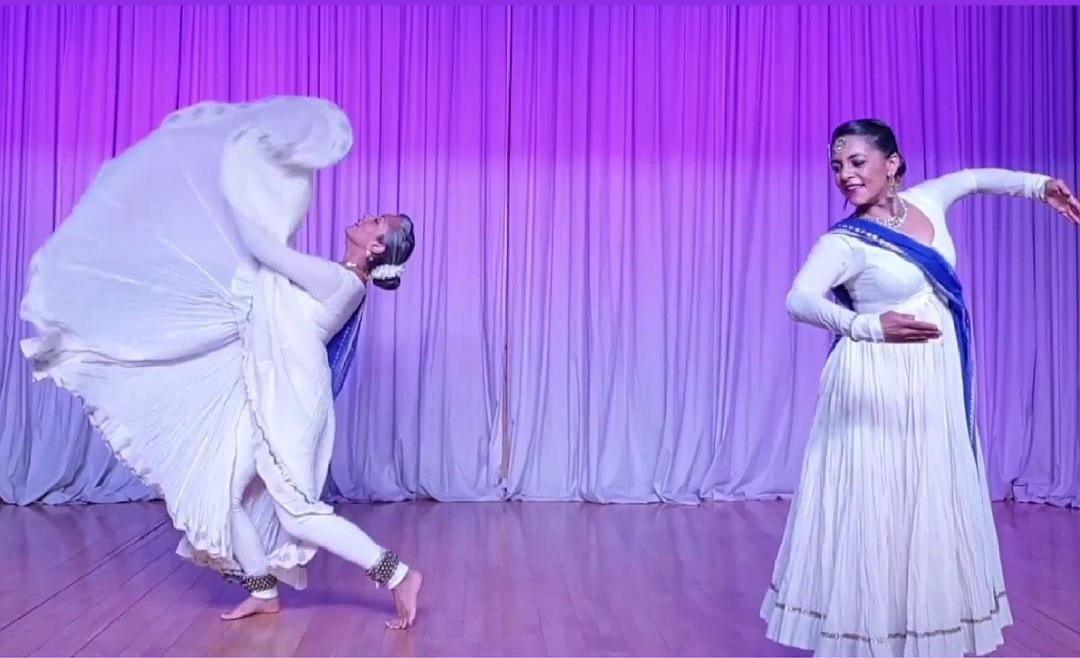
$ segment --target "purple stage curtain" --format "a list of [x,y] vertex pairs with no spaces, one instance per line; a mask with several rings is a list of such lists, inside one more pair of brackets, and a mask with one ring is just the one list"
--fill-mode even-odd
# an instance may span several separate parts
[[[5,7],[0,10],[0,499],[8,503],[134,500],[151,494],[110,456],[71,397],[49,384],[32,384],[17,345],[30,329],[17,318],[29,258],[69,212],[100,164],[146,134],[172,109],[203,100],[246,101],[273,94],[317,95],[336,101],[354,121],[356,149],[340,166],[322,176],[299,246],[320,256],[341,257],[343,227],[363,212],[406,211],[417,223],[418,246],[401,290],[370,294],[354,371],[338,403],[339,430],[330,491],[338,499],[681,501],[758,498],[789,494],[796,484],[828,338],[821,330],[793,324],[784,311],[785,292],[814,240],[845,212],[827,163],[829,130],[842,120],[875,115],[896,127],[913,183],[961,168],[992,166],[1047,173],[1080,187],[1080,9],[1072,7],[317,7]],[[958,203],[950,219],[975,320],[979,413],[993,496],[1080,506],[1080,232],[1040,204],[981,196]]]

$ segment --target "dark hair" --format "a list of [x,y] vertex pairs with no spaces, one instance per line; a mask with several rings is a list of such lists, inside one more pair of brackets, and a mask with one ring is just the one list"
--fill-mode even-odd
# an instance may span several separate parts
[[[395,229],[387,231],[380,239],[385,248],[382,252],[372,255],[369,261],[369,271],[381,265],[396,265],[405,263],[411,255],[415,245],[413,222],[407,215],[397,214],[401,224]],[[379,288],[389,290],[396,290],[401,284],[400,276],[387,279],[375,279],[371,282]]]
[[834,129],[830,144],[834,144],[839,137],[852,136],[858,136],[866,138],[874,147],[888,157],[894,154],[898,155],[901,161],[896,174],[897,178],[902,178],[906,172],[906,161],[900,151],[895,134],[891,127],[882,121],[875,119],[860,119],[845,122]]

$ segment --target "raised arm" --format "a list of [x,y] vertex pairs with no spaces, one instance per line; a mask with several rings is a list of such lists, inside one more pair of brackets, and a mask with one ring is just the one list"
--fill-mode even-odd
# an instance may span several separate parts
[[948,174],[938,178],[926,181],[913,187],[913,191],[936,204],[943,215],[953,203],[964,197],[978,193],[1014,196],[1044,201],[1046,185],[1051,179],[1043,175],[1000,169],[967,169]]
[[255,258],[265,266],[283,275],[299,286],[303,288],[313,297],[319,300],[329,299],[344,283],[338,265],[322,258],[304,254],[276,241],[266,230],[251,221],[238,216],[237,221],[238,231],[245,245]]

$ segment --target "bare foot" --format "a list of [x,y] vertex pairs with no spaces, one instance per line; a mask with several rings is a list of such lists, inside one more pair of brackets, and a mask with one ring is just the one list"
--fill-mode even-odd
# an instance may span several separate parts
[[386,627],[392,630],[406,630],[414,624],[417,615],[418,603],[418,594],[423,581],[422,573],[415,569],[410,569],[400,584],[392,590],[393,597],[397,613],[396,618],[386,621]]
[[220,618],[227,621],[236,620],[259,614],[276,614],[281,610],[281,606],[279,598],[267,599],[260,599],[253,597],[248,597],[229,613],[221,613]]

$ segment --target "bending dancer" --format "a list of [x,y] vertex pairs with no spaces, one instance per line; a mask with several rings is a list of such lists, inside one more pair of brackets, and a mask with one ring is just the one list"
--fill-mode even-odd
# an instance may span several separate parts
[[305,566],[320,546],[362,567],[376,583],[391,590],[398,613],[387,625],[402,630],[414,623],[422,576],[319,500],[327,474],[335,430],[333,395],[353,348],[338,339],[328,361],[326,343],[345,327],[353,339],[368,283],[394,290],[414,245],[412,222],[404,214],[367,217],[346,229],[343,264],[299,253],[286,246],[309,207],[314,171],[336,164],[351,149],[352,133],[347,117],[330,102],[311,98],[281,97],[244,105],[204,103],[173,113],[159,128],[103,168],[69,218],[32,259],[29,287],[20,311],[40,334],[21,344],[37,379],[48,378],[80,398],[91,420],[120,460],[162,495],[174,525],[184,533],[177,552],[241,582],[251,595],[224,619],[279,611],[278,579],[298,588],[306,586]]

